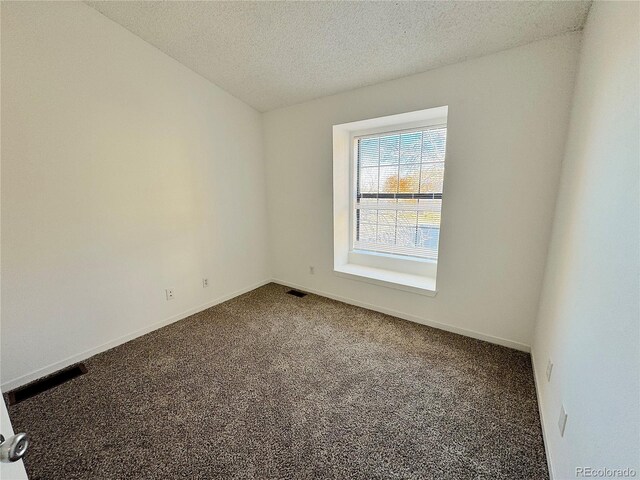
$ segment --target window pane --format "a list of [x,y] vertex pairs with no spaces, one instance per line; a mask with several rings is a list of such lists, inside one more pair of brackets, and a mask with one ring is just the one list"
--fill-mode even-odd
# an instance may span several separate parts
[[382,198],[384,199],[378,199],[378,206],[381,208],[397,208],[397,204],[398,200],[391,198],[393,199],[386,199]]
[[[407,198],[396,198],[424,194],[441,194],[444,174],[444,158],[446,143],[446,127],[384,134],[357,140],[358,155],[357,170],[361,195],[370,195],[376,198],[355,198],[353,247],[372,251],[436,259],[440,227],[441,199]],[[377,198],[379,194],[388,198]]]
[[361,222],[370,223],[374,224],[377,223],[377,210],[367,209],[361,209],[360,212],[360,220]]
[[398,189],[398,165],[391,166],[380,167],[379,192],[384,193],[397,193]]
[[381,137],[379,141],[380,149],[380,164],[397,164],[399,161],[399,145],[400,135],[393,135]]
[[424,131],[423,134],[423,139],[422,162],[440,162],[445,160],[446,136],[447,128],[438,128]]
[[421,153],[422,132],[411,132],[413,133],[402,134],[400,138],[400,163],[420,163]]
[[431,227],[439,228],[440,222],[441,200],[425,200],[421,199],[419,204],[418,221],[418,226]]
[[378,217],[378,223],[381,224],[395,225],[396,221],[396,211],[394,210],[379,210]]
[[378,167],[369,167],[365,168],[361,168],[360,173],[360,193],[376,193],[378,190]]
[[364,207],[371,206],[375,207],[378,203],[378,199],[376,198],[361,198],[358,204],[359,206]]
[[441,163],[426,163],[422,164],[422,168],[420,186],[420,193],[442,193],[444,170],[444,163],[440,162]]
[[385,225],[379,225],[378,228],[377,243],[390,246],[395,244],[395,226]]
[[416,199],[398,199],[397,202],[398,204],[398,208],[404,208],[416,210],[416,209],[418,205],[418,200]]
[[429,250],[437,251],[438,246],[439,234],[439,228],[419,227],[418,230],[418,246],[424,248],[431,249]]
[[398,189],[399,193],[418,193],[419,186],[420,166],[419,164],[413,164],[409,165],[400,165],[399,170],[399,176]]
[[407,227],[399,226],[397,229],[397,234],[396,243],[398,246],[411,247],[416,247],[416,227]]
[[368,224],[360,224],[359,234],[361,242],[372,243],[376,243],[376,225]]
[[366,138],[364,139],[360,139],[358,143],[359,147],[359,157],[360,165],[364,167],[369,166],[377,166],[379,161],[379,138]]
[[418,211],[403,211],[397,211],[397,221],[398,225],[402,225],[415,227],[417,224],[417,217]]

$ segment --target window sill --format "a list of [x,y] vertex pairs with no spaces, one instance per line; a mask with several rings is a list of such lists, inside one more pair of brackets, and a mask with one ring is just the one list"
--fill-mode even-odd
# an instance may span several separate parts
[[339,276],[386,287],[416,293],[432,297],[436,295],[436,282],[434,278],[404,273],[388,270],[354,264],[346,264],[334,267],[334,273]]

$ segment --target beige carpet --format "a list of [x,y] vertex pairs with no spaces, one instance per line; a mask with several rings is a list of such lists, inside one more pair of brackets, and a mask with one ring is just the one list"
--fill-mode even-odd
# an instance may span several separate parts
[[286,294],[287,287],[270,284],[87,360],[88,373],[10,408],[15,429],[29,432],[33,440],[25,462],[31,480],[114,479],[470,479],[548,479],[530,360],[527,354],[423,326],[314,295],[298,298]]

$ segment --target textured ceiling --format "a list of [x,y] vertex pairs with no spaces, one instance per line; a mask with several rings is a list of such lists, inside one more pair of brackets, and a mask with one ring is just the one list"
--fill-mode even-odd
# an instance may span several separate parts
[[545,37],[582,29],[591,2],[557,2],[543,1],[521,2],[456,2],[452,1],[384,2],[240,2],[91,1],[86,3],[172,57],[260,111],[265,111],[323,96],[408,75],[531,42]]

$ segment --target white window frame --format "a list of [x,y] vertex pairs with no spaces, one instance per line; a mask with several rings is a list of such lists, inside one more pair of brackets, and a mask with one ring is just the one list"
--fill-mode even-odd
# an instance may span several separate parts
[[380,255],[387,256],[400,260],[404,260],[412,262],[437,262],[437,260],[432,258],[400,254],[392,251],[378,251],[362,249],[356,249],[354,246],[355,242],[354,235],[355,229],[353,212],[356,209],[354,192],[357,188],[357,141],[364,138],[379,137],[382,135],[403,133],[411,133],[420,132],[431,129],[446,127],[446,118],[444,118],[440,124],[437,119],[433,119],[423,122],[417,122],[420,125],[414,125],[415,122],[407,125],[400,125],[392,130],[385,128],[378,128],[355,132],[351,132],[350,139],[352,146],[350,160],[351,175],[350,222],[350,255]]
[[334,270],[335,274],[352,279],[430,296],[436,295],[437,260],[353,249],[353,218],[355,178],[354,144],[357,137],[400,131],[426,129],[447,124],[448,107],[444,106],[419,111],[341,124],[333,126],[334,156],[333,160],[334,188]]

